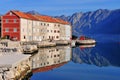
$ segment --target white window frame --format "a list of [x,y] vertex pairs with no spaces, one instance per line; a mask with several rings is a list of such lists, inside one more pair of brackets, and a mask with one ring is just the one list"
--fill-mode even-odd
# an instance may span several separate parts
[[14,23],[17,23],[17,21],[18,20],[14,19]]
[[10,21],[7,19],[6,18],[5,23],[8,23]]
[[9,28],[5,28],[5,32],[9,32]]
[[17,32],[17,28],[15,28],[14,27],[13,32]]

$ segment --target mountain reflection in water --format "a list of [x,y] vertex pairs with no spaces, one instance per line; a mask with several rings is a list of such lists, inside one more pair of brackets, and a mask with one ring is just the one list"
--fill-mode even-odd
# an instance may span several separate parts
[[118,66],[119,68],[120,64],[120,61],[119,63],[120,59],[120,45],[116,43],[117,44],[112,43],[109,43],[105,44],[97,44],[96,47],[90,48],[80,48],[82,47],[73,48],[72,61],[76,63],[83,63],[95,65],[100,67],[103,66],[111,66],[109,65],[114,66]]

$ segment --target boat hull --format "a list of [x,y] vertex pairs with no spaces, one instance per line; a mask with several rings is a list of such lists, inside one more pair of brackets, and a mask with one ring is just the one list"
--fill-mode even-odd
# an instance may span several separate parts
[[76,43],[76,45],[84,45],[95,44],[97,42],[94,40],[77,40]]

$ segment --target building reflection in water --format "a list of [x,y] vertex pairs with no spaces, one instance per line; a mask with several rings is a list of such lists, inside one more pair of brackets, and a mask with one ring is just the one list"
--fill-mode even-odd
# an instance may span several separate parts
[[31,59],[32,65],[32,69],[33,73],[38,72],[42,72],[46,71],[51,70],[54,68],[60,67],[61,66],[65,64],[69,61],[71,60],[71,54],[72,50],[70,46],[58,46],[56,47],[42,48],[39,49],[38,53],[32,56]]

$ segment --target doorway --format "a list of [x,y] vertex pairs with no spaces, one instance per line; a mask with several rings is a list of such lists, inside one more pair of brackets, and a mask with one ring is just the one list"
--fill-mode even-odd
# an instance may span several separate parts
[[6,39],[10,39],[10,36],[8,35],[6,35]]

